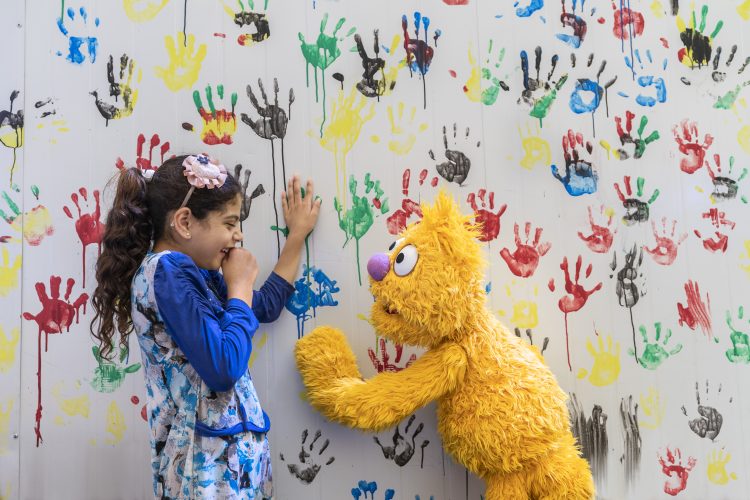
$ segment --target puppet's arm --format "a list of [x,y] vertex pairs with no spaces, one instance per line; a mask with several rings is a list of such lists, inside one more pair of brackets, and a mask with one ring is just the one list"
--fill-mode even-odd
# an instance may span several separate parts
[[356,359],[341,331],[328,327],[319,327],[296,343],[295,351],[297,365],[301,373],[310,403],[328,419],[363,430],[379,431],[393,426],[421,407],[455,389],[463,378],[467,363],[465,351],[454,343],[430,350],[409,367],[397,373],[384,372],[366,381],[362,380],[356,365]]

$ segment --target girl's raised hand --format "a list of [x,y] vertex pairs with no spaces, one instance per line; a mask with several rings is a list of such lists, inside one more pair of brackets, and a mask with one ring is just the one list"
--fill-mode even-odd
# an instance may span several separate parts
[[295,175],[287,182],[287,190],[281,193],[281,198],[283,213],[290,235],[305,237],[313,230],[319,216],[321,201],[320,199],[315,199],[314,192],[314,188],[312,180],[307,181],[304,196],[302,196],[301,183],[299,176]]

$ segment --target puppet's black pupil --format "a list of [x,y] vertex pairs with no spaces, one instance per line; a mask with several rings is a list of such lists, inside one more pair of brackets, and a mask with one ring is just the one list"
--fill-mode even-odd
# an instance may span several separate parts
[[393,249],[395,246],[396,242],[394,242],[390,245],[389,250],[389,251],[393,250]]
[[399,253],[396,259],[396,260],[397,263],[401,263],[404,259],[404,255],[403,253]]

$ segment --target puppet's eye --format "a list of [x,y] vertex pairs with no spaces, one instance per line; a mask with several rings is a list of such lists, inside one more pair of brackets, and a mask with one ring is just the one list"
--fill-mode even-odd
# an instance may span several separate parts
[[415,267],[419,256],[416,247],[412,245],[404,246],[396,257],[393,268],[396,275],[402,277],[408,275]]
[[403,238],[402,238],[395,241],[389,246],[388,251],[391,251],[399,245],[403,240]]

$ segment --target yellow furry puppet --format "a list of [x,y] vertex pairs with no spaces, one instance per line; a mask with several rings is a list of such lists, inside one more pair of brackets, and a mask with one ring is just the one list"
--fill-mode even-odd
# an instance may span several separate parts
[[437,400],[438,426],[445,449],[466,468],[487,482],[487,500],[544,499],[591,499],[595,492],[588,464],[580,455],[569,426],[566,397],[537,349],[527,344],[502,325],[487,308],[483,283],[484,253],[476,239],[480,229],[461,213],[452,197],[441,191],[434,206],[423,206],[423,220],[410,225],[386,253],[373,256],[368,263],[372,294],[376,297],[371,312],[372,322],[379,334],[396,343],[424,346],[428,350],[408,368],[396,373],[383,372],[368,380],[362,380],[356,360],[341,330],[321,326],[296,343],[296,360],[312,406],[329,419],[361,430],[378,431],[391,427],[431,401]]

